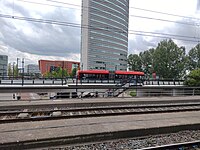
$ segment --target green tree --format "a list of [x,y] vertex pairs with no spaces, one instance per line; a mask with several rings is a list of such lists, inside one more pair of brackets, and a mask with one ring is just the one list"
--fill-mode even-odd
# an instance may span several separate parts
[[200,86],[200,68],[197,69],[192,71],[191,71],[189,75],[187,77],[184,83],[185,85],[190,86]]
[[184,76],[186,69],[185,70],[186,59],[187,61],[186,57],[185,48],[183,47],[179,47],[173,42],[174,41],[170,39],[168,40],[164,40],[160,42],[154,52],[153,57],[153,67],[156,74],[163,78],[180,78]]
[[128,62],[129,70],[140,71],[142,71],[142,62],[140,56],[136,54],[130,54],[128,57]]
[[54,78],[58,78],[57,72],[56,71],[52,71],[51,73],[51,77]]
[[197,44],[196,46],[189,51],[188,58],[188,66],[189,64],[188,68],[190,71],[195,69],[200,68],[200,44]]
[[53,72],[55,78],[60,78],[64,77],[63,72],[62,73],[63,69],[60,67],[59,66],[56,70],[56,71]]
[[17,77],[18,75],[18,70],[17,65],[14,65],[13,67],[14,71],[13,69],[14,75],[14,77]]
[[44,77],[51,78],[64,78],[68,76],[67,70],[65,69],[60,68],[62,67],[58,67],[57,69],[51,72],[46,72],[44,75]]
[[142,63],[142,69],[145,73],[147,77],[151,77],[150,76],[154,71],[154,53],[155,49],[152,48],[150,49],[140,53],[139,55],[141,59]]
[[57,76],[59,78],[63,78],[68,76],[67,70],[60,67],[56,70]]
[[65,69],[63,69],[63,77],[68,77],[69,75],[67,70]]
[[13,76],[12,67],[10,62],[8,65],[8,75],[9,77]]
[[19,68],[18,70],[19,67],[17,63],[15,67],[16,69],[15,73],[18,78],[19,75]]
[[46,72],[44,75],[44,77],[48,78],[52,77],[50,72]]
[[77,69],[78,68],[73,68],[71,73],[71,77],[74,77],[76,75]]

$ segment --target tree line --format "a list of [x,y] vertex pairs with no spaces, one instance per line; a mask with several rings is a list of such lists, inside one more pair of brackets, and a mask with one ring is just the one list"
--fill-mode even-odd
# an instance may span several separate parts
[[77,68],[73,68],[71,72],[69,73],[66,69],[59,67],[53,71],[46,72],[44,75],[44,77],[49,78],[62,78],[71,77],[75,77],[76,76]]
[[[47,71],[43,76],[43,77],[48,78],[59,78],[74,77],[76,76],[77,68],[73,68],[71,72],[68,71],[68,70],[61,67],[57,67],[55,70],[51,71]],[[11,65],[11,63],[9,63],[8,66],[8,76],[11,77],[18,77],[25,76],[34,77],[38,78],[41,77],[41,74],[30,73],[24,72],[24,75],[21,70],[21,72],[20,72],[17,65],[15,64]]]
[[156,74],[158,78],[167,79],[184,79],[188,76],[185,74],[187,74],[194,70],[198,70],[199,67],[200,69],[200,44],[198,44],[187,53],[185,47],[181,46],[179,46],[171,39],[161,41],[156,48],[152,48],[143,52],[141,52],[138,54],[130,54],[128,57],[128,66],[129,70],[140,71],[146,72],[145,73],[147,78],[151,78],[152,73]]
[[8,76],[11,77],[18,77],[20,73],[19,72],[18,65],[17,64],[13,64],[13,67],[10,62],[8,65]]

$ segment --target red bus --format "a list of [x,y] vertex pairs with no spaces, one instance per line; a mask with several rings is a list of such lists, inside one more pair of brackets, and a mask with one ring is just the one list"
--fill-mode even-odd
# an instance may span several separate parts
[[143,78],[145,74],[143,73],[145,72],[133,71],[116,71],[100,70],[79,70],[78,73],[78,79],[89,79],[100,80],[111,79],[109,80],[116,79],[139,79]]
[[138,77],[143,77],[145,75],[144,72],[134,71],[115,71],[115,78],[120,79],[126,79]]
[[92,79],[96,80],[100,79],[104,80],[102,79],[109,79],[109,71],[107,70],[79,70],[78,73],[78,79]]

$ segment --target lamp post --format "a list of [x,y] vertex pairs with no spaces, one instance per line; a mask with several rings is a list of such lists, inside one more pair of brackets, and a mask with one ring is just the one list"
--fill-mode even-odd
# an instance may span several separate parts
[[13,62],[13,80],[14,78],[15,66],[15,62]]
[[24,57],[22,60],[22,87],[24,84]]
[[[76,70],[76,75],[75,73],[76,81],[76,87],[77,87],[78,83],[78,77],[77,72],[78,68],[78,64],[75,64]],[[78,92],[77,88],[76,89],[76,94]]]
[[4,78],[6,73],[5,68],[5,64],[3,64],[3,80]]
[[30,77],[30,72],[29,67],[31,66],[27,65],[27,72],[29,79]]
[[62,61],[62,84],[63,86],[63,82],[64,70],[64,61]]
[[17,67],[16,65],[17,71],[16,70],[17,74],[17,78],[19,75],[19,66],[18,68],[19,64],[18,61],[21,59],[17,58]]

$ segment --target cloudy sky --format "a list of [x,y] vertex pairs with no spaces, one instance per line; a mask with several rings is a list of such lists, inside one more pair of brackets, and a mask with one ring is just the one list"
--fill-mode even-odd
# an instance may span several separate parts
[[[80,41],[81,33],[80,29],[81,19],[81,0],[42,0],[38,1],[34,0],[0,0],[0,53],[9,56],[9,62],[16,61],[17,57],[21,59],[24,58],[26,64],[32,63],[37,64],[39,59],[59,60],[67,60],[80,61]],[[157,43],[163,39],[171,37],[180,46],[185,46],[188,51],[191,47],[195,46],[200,39],[200,21],[199,17],[200,11],[200,0],[130,0],[129,35],[129,53],[138,53],[152,47],[156,47]],[[51,24],[48,22],[58,21]],[[60,26],[61,22],[65,22]],[[44,23],[45,20],[49,23]],[[175,35],[172,37],[169,35]]]

